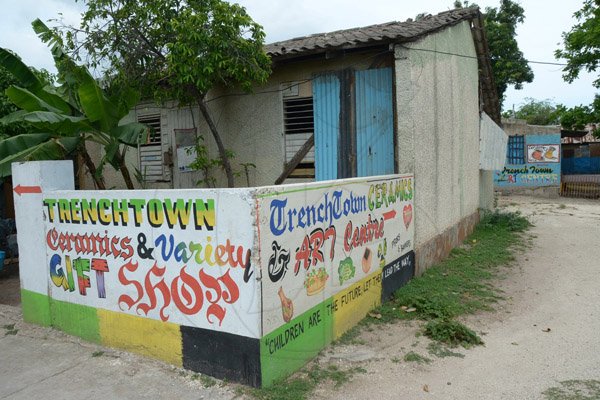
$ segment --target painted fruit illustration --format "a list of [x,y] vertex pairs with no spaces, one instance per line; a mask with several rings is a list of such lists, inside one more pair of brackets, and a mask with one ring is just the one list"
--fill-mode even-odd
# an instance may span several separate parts
[[534,159],[540,161],[543,159],[542,149],[541,148],[537,148],[532,152],[531,157]]
[[409,204],[403,207],[403,220],[406,227],[408,229],[412,220],[413,214],[412,204]]
[[547,150],[544,156],[544,158],[549,159],[556,159],[556,157],[554,155],[554,151],[556,150],[554,147],[550,146]]
[[378,252],[379,264],[380,268],[384,268],[386,264],[386,260],[385,257],[387,253],[387,241],[384,237],[384,241],[378,245]]
[[293,315],[293,304],[292,300],[286,297],[283,291],[282,287],[279,288],[278,294],[281,302],[283,321],[288,322],[292,319]]
[[329,277],[328,273],[324,267],[312,270],[307,275],[304,284],[306,291],[307,295],[310,296],[320,293],[324,289],[326,281]]
[[372,251],[367,247],[364,252],[361,262],[363,272],[366,274],[368,273],[371,267],[372,263]]
[[339,280],[341,285],[355,276],[355,268],[352,259],[349,257],[344,258],[346,259],[341,260],[338,269]]

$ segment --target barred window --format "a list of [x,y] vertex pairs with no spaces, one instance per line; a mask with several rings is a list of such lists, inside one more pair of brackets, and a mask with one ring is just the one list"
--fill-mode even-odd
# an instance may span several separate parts
[[[314,133],[313,97],[294,97],[292,98],[285,98],[283,102],[284,114],[285,154],[285,162],[289,162],[303,145]],[[314,178],[314,146],[307,154],[290,176],[290,178]]]
[[525,163],[525,139],[524,135],[515,135],[509,137],[507,149],[507,164],[521,164]]
[[161,119],[160,114],[139,116],[137,120],[148,127],[147,141],[139,146],[139,167],[140,172],[146,181],[151,182],[162,181],[164,178],[163,155],[161,135]]

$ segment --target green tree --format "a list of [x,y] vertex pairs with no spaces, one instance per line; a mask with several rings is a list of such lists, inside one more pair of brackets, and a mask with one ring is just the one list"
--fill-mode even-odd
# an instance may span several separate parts
[[[589,124],[597,124],[600,120],[600,95],[596,95],[594,101],[589,105],[580,105],[565,110],[561,115],[560,122],[562,127],[566,129],[571,129],[582,130]],[[597,137],[600,137],[600,131],[595,128],[593,134]]]
[[[600,1],[596,0],[585,0],[581,9],[574,13],[574,17],[579,21],[572,27],[570,31],[563,33],[563,49],[559,49],[555,51],[555,57],[567,60],[567,65],[564,69],[564,79],[571,84],[579,75],[582,70],[590,72],[595,72],[600,62]],[[594,87],[600,87],[600,77],[594,81]]]
[[[17,108],[5,94],[5,90],[12,85],[17,84],[17,81],[11,73],[6,69],[0,66],[0,118],[18,110]],[[8,137],[29,132],[30,128],[26,124],[18,123],[13,123],[9,125],[0,124],[0,140],[4,139]],[[46,70],[37,70],[31,69],[41,80],[52,81],[52,76]]]
[[90,66],[105,68],[107,79],[132,83],[145,95],[151,95],[158,100],[173,99],[178,100],[180,105],[197,104],[209,128],[217,146],[221,163],[226,174],[229,188],[234,185],[234,176],[230,161],[230,156],[207,106],[207,93],[217,86],[238,86],[247,91],[251,90],[253,84],[265,82],[270,73],[270,60],[263,50],[264,34],[262,27],[253,21],[243,7],[220,0],[83,0],[87,8],[82,17],[80,28],[68,27],[58,28],[64,35],[69,49],[75,57],[88,60]]
[[524,103],[513,114],[513,110],[503,112],[503,117],[508,118],[514,118],[526,120],[529,125],[558,125],[564,112],[566,111],[566,107],[560,104],[556,105],[551,100],[538,100],[531,98],[526,98]]
[[[516,2],[509,0],[501,0],[499,7],[485,7],[484,26],[488,43],[492,68],[497,91],[501,106],[507,89],[510,85],[517,89],[522,89],[524,83],[532,82],[534,77],[533,72],[518,45],[516,38],[516,29],[519,24],[524,22],[524,9]],[[454,5],[456,8],[476,6],[474,3],[455,1]]]
[[[5,94],[18,109],[2,118],[0,124],[22,123],[31,127],[32,131],[7,138],[0,142],[0,176],[10,175],[11,163],[16,161],[60,159],[76,151],[81,154],[98,187],[103,189],[102,170],[106,162],[121,172],[128,188],[134,189],[125,160],[126,146],[135,146],[144,138],[145,126],[137,123],[119,125],[119,121],[126,115],[139,98],[138,94],[126,86],[121,86],[114,96],[108,96],[98,84],[86,68],[77,65],[63,50],[60,39],[39,20],[35,20],[32,24],[36,32],[51,48],[58,74],[59,87],[38,76],[15,55],[6,49],[0,48],[0,66],[9,71],[16,83],[6,89]],[[104,155],[98,167],[92,161],[85,147],[85,142],[94,142],[103,146]]]

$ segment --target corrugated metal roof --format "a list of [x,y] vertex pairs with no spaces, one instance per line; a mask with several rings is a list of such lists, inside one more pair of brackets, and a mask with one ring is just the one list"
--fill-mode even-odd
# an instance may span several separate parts
[[434,15],[429,15],[416,21],[410,19],[404,22],[393,22],[318,34],[295,38],[266,45],[265,50],[274,60],[297,57],[299,56],[329,51],[368,46],[390,42],[406,42],[415,40],[423,36],[463,21],[475,18],[479,15],[479,7],[472,7],[451,10]]

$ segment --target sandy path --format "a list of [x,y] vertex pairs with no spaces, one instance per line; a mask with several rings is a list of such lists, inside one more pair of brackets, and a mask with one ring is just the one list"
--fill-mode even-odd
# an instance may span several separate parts
[[[415,338],[416,327],[408,328],[404,323],[362,336],[369,344],[338,349],[328,356],[343,358],[350,353],[372,350],[376,359],[362,364],[368,373],[356,375],[351,382],[337,389],[321,386],[316,397],[325,399],[543,399],[542,391],[568,379],[600,379],[600,202],[565,199],[549,200],[521,197],[501,198],[500,205],[510,210],[520,209],[535,225],[528,234],[533,245],[525,253],[516,255],[515,265],[505,271],[506,278],[498,283],[508,300],[501,304],[495,313],[485,313],[467,318],[467,325],[484,334],[485,346],[463,351],[465,358],[452,357],[438,358],[430,356],[425,348],[426,338]],[[401,361],[405,353],[411,350],[434,359],[431,364],[418,364]]]

